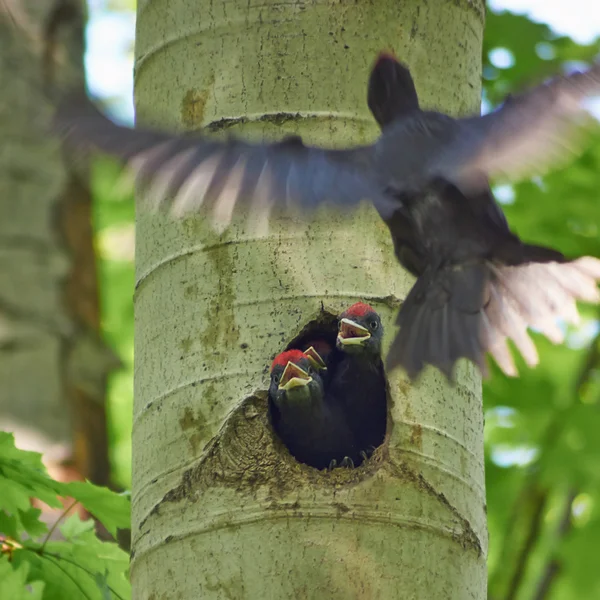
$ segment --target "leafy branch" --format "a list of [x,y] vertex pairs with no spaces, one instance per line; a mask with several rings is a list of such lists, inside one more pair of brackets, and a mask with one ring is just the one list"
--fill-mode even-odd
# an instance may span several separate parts
[[[63,483],[51,479],[44,468],[39,454],[20,450],[15,447],[13,436],[0,431],[0,488],[4,491],[0,496],[0,598],[39,600],[45,598],[83,598],[87,600],[104,600],[111,598],[126,600],[131,597],[128,579],[129,556],[114,543],[101,541],[95,534],[93,520],[82,521],[77,514],[66,519],[69,512],[79,503],[91,514],[100,521],[114,537],[119,529],[129,528],[130,497],[84,482]],[[32,507],[31,498],[37,498],[52,507],[61,507],[60,497],[73,498],[50,529],[40,520],[41,510]],[[63,539],[56,541],[51,539],[57,528]]]

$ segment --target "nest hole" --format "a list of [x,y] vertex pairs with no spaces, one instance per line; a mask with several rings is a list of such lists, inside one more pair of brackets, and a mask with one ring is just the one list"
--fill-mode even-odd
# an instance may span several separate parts
[[[306,323],[285,347],[283,351],[295,349],[305,350],[312,340],[322,340],[335,349],[338,330],[338,316],[322,308],[318,315]],[[387,453],[387,443],[392,424],[390,409],[391,399],[387,378],[382,367],[385,379],[386,407],[386,419],[380,435],[379,444],[370,448],[363,449],[364,454],[354,455],[352,463],[339,464],[331,464],[336,473],[355,469],[369,462],[380,464],[383,455]],[[276,440],[281,452],[285,452],[287,456],[304,465],[322,471],[324,466],[300,459],[277,433],[274,423],[276,409],[272,402],[268,402],[268,408],[269,422],[273,431],[273,435]],[[330,473],[333,469],[328,469]],[[369,460],[373,457],[373,461]]]

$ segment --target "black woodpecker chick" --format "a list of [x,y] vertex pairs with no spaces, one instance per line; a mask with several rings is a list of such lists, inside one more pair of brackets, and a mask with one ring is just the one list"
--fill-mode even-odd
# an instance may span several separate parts
[[359,450],[369,455],[383,442],[386,433],[387,415],[387,385],[381,355],[381,347],[383,336],[383,326],[379,315],[367,304],[360,302],[353,305],[341,314],[338,321],[337,351],[331,361],[331,382],[327,394],[336,399],[342,406],[358,444]]
[[301,350],[289,350],[278,355],[274,360],[271,367],[269,394],[269,409],[274,430],[291,453],[298,461],[319,469],[332,468],[336,466],[353,466],[352,457],[357,454],[355,441],[341,406],[325,400],[323,385],[319,374],[313,367],[308,357]]

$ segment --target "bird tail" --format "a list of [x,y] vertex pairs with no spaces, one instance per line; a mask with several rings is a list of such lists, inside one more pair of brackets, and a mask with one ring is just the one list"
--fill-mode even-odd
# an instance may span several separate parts
[[381,129],[389,125],[395,120],[420,107],[415,86],[409,69],[392,55],[388,53],[381,53],[373,67],[369,79],[367,100],[369,108]]
[[527,331],[528,327],[536,329],[554,343],[561,343],[565,336],[558,320],[574,324],[579,321],[576,300],[600,303],[600,294],[597,284],[600,279],[600,260],[589,256],[566,262],[553,261],[549,250],[534,246],[523,246],[522,264],[509,266],[486,261],[429,269],[418,279],[401,308],[397,320],[400,330],[392,344],[386,360],[386,368],[391,369],[399,365],[405,368],[411,378],[416,377],[426,364],[433,364],[451,378],[455,362],[463,356],[479,366],[483,374],[488,374],[484,355],[489,352],[503,371],[511,377],[518,374],[506,341],[511,338],[529,366],[535,366],[538,362],[537,350]]

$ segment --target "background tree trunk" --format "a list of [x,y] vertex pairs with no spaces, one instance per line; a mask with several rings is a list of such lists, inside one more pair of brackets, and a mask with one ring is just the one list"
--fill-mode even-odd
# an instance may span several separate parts
[[105,401],[106,375],[118,363],[100,340],[100,315],[91,219],[92,202],[86,174],[72,172],[63,160],[59,142],[47,134],[54,107],[42,90],[48,85],[78,82],[83,85],[83,31],[85,20],[85,2],[81,0],[34,1],[3,4],[0,13],[0,78],[5,83],[0,94],[0,265],[0,428],[15,432],[18,447],[42,451],[52,475],[60,479],[87,478],[98,484],[108,484],[110,476],[106,426]]
[[[368,300],[382,315],[390,342],[396,308],[413,281],[395,262],[389,236],[373,209],[366,207],[350,219],[329,211],[308,225],[289,218],[273,224],[267,238],[251,238],[241,219],[220,238],[199,218],[176,223],[140,212],[137,225],[136,352],[133,448],[133,557],[131,574],[135,598],[177,598],[454,599],[485,599],[487,540],[483,459],[483,424],[480,381],[474,369],[462,365],[456,387],[450,388],[438,373],[430,372],[414,387],[396,372],[391,378],[391,417],[385,444],[373,459],[359,469],[322,473],[296,463],[272,436],[265,410],[265,395],[254,391],[266,388],[269,360],[323,309],[334,314],[358,299]],[[423,106],[441,108],[455,114],[479,108],[484,5],[482,1],[331,2],[316,0],[303,3],[166,0],[140,0],[138,7],[135,84],[138,121],[192,130],[208,124],[214,130],[254,137],[300,132],[307,141],[331,144],[372,141],[378,133],[366,106],[366,81],[377,52],[391,47],[413,70]]]

